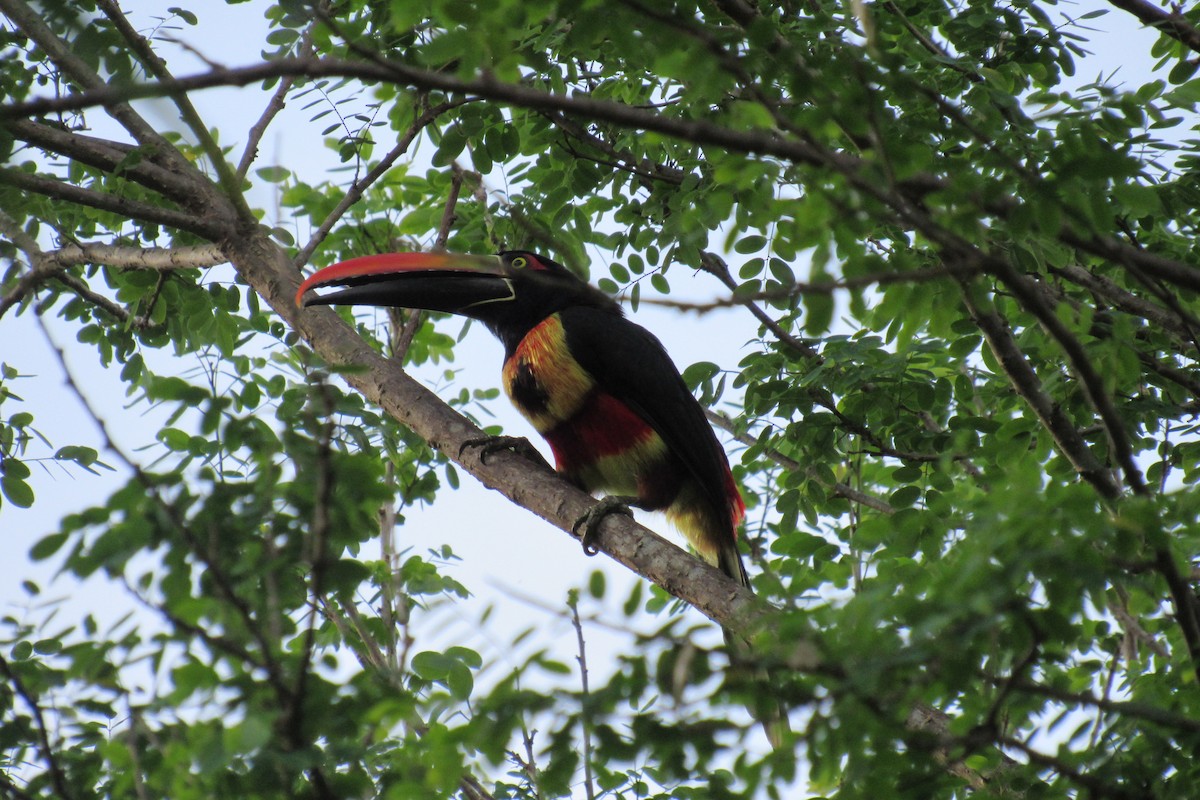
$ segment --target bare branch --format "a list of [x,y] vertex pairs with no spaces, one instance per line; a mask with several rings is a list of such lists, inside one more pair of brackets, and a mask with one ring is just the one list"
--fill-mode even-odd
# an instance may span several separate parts
[[584,785],[588,800],[594,800],[595,792],[592,773],[591,730],[591,716],[589,710],[589,686],[585,639],[578,611],[577,596],[573,596],[568,602],[573,626],[576,632],[578,652],[576,659],[580,668],[581,691],[583,710],[581,714],[582,744],[582,757],[584,769]]
[[178,203],[185,203],[194,199],[197,192],[197,185],[204,182],[192,172],[184,173],[165,168],[141,156],[146,150],[131,144],[104,139],[29,120],[15,120],[6,124],[7,128],[16,138],[42,150],[67,157],[92,167],[130,180],[172,199]]
[[147,248],[93,243],[67,244],[57,250],[46,252],[45,257],[62,265],[95,264],[116,268],[167,271],[211,267],[228,261],[217,244],[210,244],[164,248],[158,247]]
[[[236,175],[240,182],[245,177],[258,154],[258,146],[267,129],[276,116],[285,108],[286,99],[298,76],[290,75],[282,78],[261,116],[249,130],[247,141],[236,171]],[[314,20],[305,31],[296,49],[297,56],[308,57],[313,54],[313,32],[317,22]],[[323,15],[327,2],[322,2],[318,15]]]
[[[796,338],[756,304],[752,300],[748,299],[740,302],[758,319],[763,326],[769,330],[780,340],[814,363],[821,363],[821,357],[808,343]],[[736,291],[738,284],[733,278],[724,260],[718,255],[708,252],[702,252],[700,264],[703,270],[713,275],[731,290]]]
[[1179,41],[1193,51],[1200,53],[1200,30],[1193,26],[1180,11],[1179,4],[1173,4],[1172,11],[1168,12],[1146,0],[1109,0],[1110,4],[1135,16],[1144,24],[1157,30],[1161,33]]

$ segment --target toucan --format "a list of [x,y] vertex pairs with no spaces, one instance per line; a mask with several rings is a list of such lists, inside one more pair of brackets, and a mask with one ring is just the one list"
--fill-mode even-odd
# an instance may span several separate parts
[[[504,346],[503,388],[518,410],[550,445],[559,473],[589,493],[605,492],[608,496],[580,521],[584,550],[592,555],[596,526],[605,514],[631,506],[664,512],[702,558],[745,587],[750,585],[738,547],[737,532],[746,510],[724,452],[702,410],[659,340],[644,328],[626,319],[618,302],[555,261],[528,251],[508,251],[492,256],[433,253],[391,253],[354,258],[319,270],[302,282],[296,298],[298,305],[364,305],[448,312],[481,321]],[[751,710],[761,720],[772,744],[777,747],[788,728],[785,708],[760,692]],[[746,654],[745,645],[726,631],[734,662]],[[766,687],[771,679],[759,668],[751,679]],[[308,294],[325,287],[342,287],[325,295]]]
[[[601,515],[624,506],[664,512],[701,557],[741,584],[750,586],[736,539],[745,508],[725,454],[702,410],[659,340],[647,330],[625,318],[618,302],[553,260],[527,251],[506,251],[495,257],[437,253],[398,253],[362,256],[319,270],[302,283],[296,299],[302,305],[366,305],[443,311],[479,320],[504,344],[503,387],[514,405],[550,445],[559,473],[589,493],[605,492],[610,498],[597,509]],[[590,554],[598,518],[585,518],[584,545]],[[344,288],[327,294],[309,295],[310,290],[335,286]]]

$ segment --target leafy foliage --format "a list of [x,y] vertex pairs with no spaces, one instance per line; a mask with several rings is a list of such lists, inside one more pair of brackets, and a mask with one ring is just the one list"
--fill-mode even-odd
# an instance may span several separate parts
[[[0,619],[0,795],[11,796],[625,798],[817,795],[832,797],[1195,797],[1200,743],[1199,438],[1197,207],[1200,10],[1163,12],[1138,0],[1080,14],[1047,1],[951,3],[488,2],[266,4],[262,60],[186,77],[184,42],[228,9],[199,6],[128,16],[111,0],[43,4],[1,0],[0,317],[51,316],[76,334],[69,351],[117,373],[133,403],[166,415],[134,450],[104,427],[105,450],[58,442],[54,415],[22,403],[19,353],[0,368],[0,502],[6,515],[35,504],[31,464],[125,477],[105,503],[67,514],[29,553],[60,565],[66,581],[101,578],[137,610],[116,621],[97,611],[65,626],[53,613]],[[518,246],[549,252],[631,303],[753,314],[761,339],[737,366],[702,362],[683,371],[737,448],[735,471],[753,512],[746,531],[758,595],[775,609],[753,640],[797,731],[777,752],[744,737],[760,683],[742,686],[701,626],[660,588],[637,585],[610,622],[634,632],[590,684],[551,649],[498,666],[464,643],[417,639],[414,620],[465,599],[448,546],[397,552],[393,532],[415,505],[451,500],[462,468],[501,482],[458,450],[466,426],[430,396],[365,389],[388,413],[345,385],[402,389],[328,320],[298,315],[291,303],[299,268],[370,252],[437,247],[477,253]],[[344,316],[375,351],[443,377],[442,398],[465,415],[486,420],[497,391],[456,389],[451,363],[464,329],[414,313],[377,325]],[[1152,74],[1083,80],[1093,22],[1108,12],[1118,25],[1157,24]],[[303,109],[312,151],[324,145],[330,168],[268,162],[258,152],[284,104]],[[236,86],[250,116],[203,118],[194,104],[212,85]],[[570,612],[610,594],[603,572],[582,573]],[[713,279],[729,291],[713,304],[679,300]],[[533,478],[519,474],[503,486],[518,494]]]

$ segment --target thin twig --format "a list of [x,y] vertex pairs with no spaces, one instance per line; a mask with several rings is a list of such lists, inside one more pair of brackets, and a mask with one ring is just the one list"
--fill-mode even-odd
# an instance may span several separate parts
[[19,695],[29,708],[35,720],[39,745],[50,773],[51,783],[59,797],[68,800],[75,795],[68,787],[66,775],[57,757],[49,737],[49,729],[41,707],[36,697],[29,689],[21,678],[10,666],[7,660],[0,654],[0,670],[9,686]]
[[[412,343],[426,316],[425,311],[418,309],[411,309],[402,315],[398,309],[389,309],[392,324],[391,353],[393,358],[404,359]],[[434,252],[444,250],[453,225],[457,218],[456,210],[464,178],[464,171],[456,166],[451,173],[451,183],[433,247]]]
[[[756,318],[782,342],[790,346],[815,364],[821,363],[821,357],[808,343],[796,338],[756,304],[752,299],[740,301]],[[738,284],[733,278],[724,259],[714,253],[702,252],[700,262],[702,269],[717,278],[732,291],[736,291]]]
[[592,772],[590,700],[585,640],[582,625],[578,611],[578,597],[573,594],[568,603],[571,613],[571,620],[576,632],[578,651],[576,659],[580,667],[581,695],[581,713],[580,722],[582,734],[583,760],[585,779],[585,789],[588,800],[594,800],[595,796]]
[[[285,108],[287,96],[299,76],[289,75],[282,78],[263,112],[247,133],[247,141],[235,173],[239,181],[243,180],[258,154],[258,147],[267,129],[278,114]],[[313,35],[315,27],[318,23],[315,19],[306,29],[295,51],[301,58],[313,55]],[[328,3],[323,0],[320,8],[327,8]]]
[[954,278],[959,276],[977,274],[979,269],[957,269],[942,267],[898,272],[894,271],[819,282],[797,281],[781,287],[734,295],[705,302],[683,301],[661,298],[644,298],[639,302],[686,312],[702,314],[733,307],[746,305],[748,301],[778,301],[805,295],[831,295],[840,290],[856,289],[900,283],[920,283]]
[[1144,24],[1157,30],[1161,33],[1179,41],[1192,50],[1200,53],[1200,30],[1193,26],[1180,11],[1181,7],[1180,3],[1172,3],[1172,10],[1168,12],[1146,0],[1109,0],[1110,4],[1135,16]]
[[293,259],[293,263],[298,269],[306,265],[313,254],[346,212],[363,194],[369,187],[390,169],[398,158],[405,153],[419,134],[443,113],[470,102],[469,98],[441,103],[426,110],[416,118],[398,142],[365,176],[354,182],[337,205],[326,217],[307,243]]

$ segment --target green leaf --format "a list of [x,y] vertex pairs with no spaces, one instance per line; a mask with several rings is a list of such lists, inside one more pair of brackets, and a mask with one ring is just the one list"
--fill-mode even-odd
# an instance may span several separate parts
[[596,599],[603,599],[606,587],[606,578],[604,573],[599,570],[593,570],[589,576],[588,585],[589,594]]
[[60,640],[56,639],[41,639],[33,643],[33,648],[36,653],[43,655],[52,655],[62,651],[62,644]]
[[460,662],[450,665],[446,675],[446,686],[454,697],[464,701],[470,697],[474,688],[474,681],[472,672],[468,667]]
[[[0,489],[7,500],[15,506],[21,508],[28,508],[32,506],[35,498],[33,489],[23,478],[19,477],[11,470],[0,477]],[[5,463],[10,464],[15,462],[10,461]]]
[[177,16],[189,25],[194,26],[198,24],[198,17],[192,12],[186,9],[178,7],[168,7],[167,12],[176,16]]
[[747,235],[739,239],[734,245],[734,252],[741,254],[753,254],[763,249],[766,245],[766,237],[759,235]]
[[429,651],[423,651],[414,655],[411,662],[414,672],[426,680],[439,680],[444,678],[451,667],[455,662],[441,653]]
[[50,534],[42,538],[30,548],[29,557],[34,561],[43,561],[56,553],[68,539],[68,534],[64,532]]
[[259,178],[272,183],[279,183],[288,179],[291,174],[289,170],[281,166],[264,166],[255,170],[256,174]]

